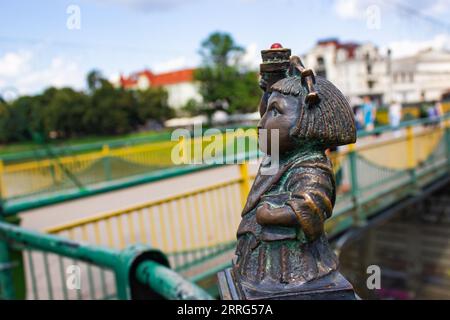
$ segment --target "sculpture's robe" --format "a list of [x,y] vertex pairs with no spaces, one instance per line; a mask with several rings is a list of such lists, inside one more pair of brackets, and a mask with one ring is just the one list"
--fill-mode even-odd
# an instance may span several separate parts
[[[274,289],[281,285],[288,286],[294,282],[298,285],[324,276],[337,269],[337,258],[329,246],[323,230],[323,221],[330,216],[335,202],[335,184],[331,162],[322,151],[310,154],[295,156],[281,163],[276,173],[269,175],[263,175],[260,171],[271,164],[263,161],[251,190],[242,214],[242,220],[237,232],[238,243],[236,251],[236,258],[232,265],[235,274],[242,282],[258,284],[265,283]],[[302,218],[303,226],[284,227],[280,226],[261,226],[256,221],[256,209],[267,202],[271,207],[290,206],[298,219]],[[306,234],[314,236],[305,236],[305,228],[309,228]]]

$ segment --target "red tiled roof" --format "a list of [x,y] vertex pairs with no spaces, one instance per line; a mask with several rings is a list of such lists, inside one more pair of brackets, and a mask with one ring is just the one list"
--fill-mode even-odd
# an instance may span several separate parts
[[346,50],[349,58],[353,58],[355,53],[355,49],[359,47],[359,44],[355,43],[354,43],[348,42],[350,43],[340,43],[338,47],[338,48],[342,48]]
[[326,39],[322,39],[317,41],[317,44],[320,45],[324,46],[332,44],[332,45],[337,46],[339,44],[339,40],[336,38],[330,38]]
[[340,42],[337,38],[328,38],[330,39],[326,39],[320,40],[316,43],[320,46],[334,45],[337,49],[343,49],[347,51],[349,59],[354,57],[355,49],[359,47],[359,44],[354,42],[350,42],[344,43]]
[[134,87],[132,86],[136,85],[137,81],[136,79],[128,78],[125,77],[121,75],[120,78],[120,85],[125,88]]
[[182,70],[171,72],[164,73],[157,75],[154,76],[152,83],[152,85],[157,86],[161,86],[179,83],[186,82],[192,82],[194,78],[193,76],[194,74],[194,70],[196,69],[186,69]]
[[194,78],[193,76],[195,69],[186,69],[158,74],[154,74],[149,70],[145,70],[132,74],[128,78],[121,76],[120,81],[121,86],[125,88],[131,88],[137,85],[139,77],[144,76],[149,80],[151,86],[156,87],[187,82],[192,82]]

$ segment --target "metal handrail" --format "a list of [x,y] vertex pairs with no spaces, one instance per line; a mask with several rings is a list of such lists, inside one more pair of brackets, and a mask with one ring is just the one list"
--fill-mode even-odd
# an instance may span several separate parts
[[[32,249],[54,254],[67,258],[72,258],[98,266],[105,267],[114,271],[116,278],[117,295],[119,299],[131,299],[135,298],[131,288],[133,279],[137,279],[141,285],[148,286],[149,293],[155,293],[160,297],[173,300],[198,299],[200,300],[213,299],[207,292],[170,269],[166,264],[161,264],[161,260],[167,260],[163,254],[157,250],[144,246],[132,246],[123,250],[115,250],[110,248],[69,240],[63,237],[33,231],[4,222],[0,222],[0,266],[4,266],[0,270],[0,298],[11,299],[15,298],[13,279],[10,268],[5,267],[12,265],[9,255],[11,245],[25,246]],[[139,299],[154,298],[155,296],[151,294],[147,296],[140,294]],[[159,257],[153,261],[152,257]]]
[[137,266],[136,275],[137,279],[143,284],[144,284],[165,298],[171,300],[211,300],[214,298],[201,288],[186,280],[179,274],[168,268],[160,264],[153,261],[144,261]]

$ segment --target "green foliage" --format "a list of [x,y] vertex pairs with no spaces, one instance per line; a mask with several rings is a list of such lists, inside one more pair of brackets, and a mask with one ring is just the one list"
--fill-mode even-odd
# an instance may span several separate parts
[[244,52],[244,50],[241,46],[237,45],[231,35],[227,33],[218,32],[214,32],[206,39],[202,42],[201,46],[200,53],[203,59],[203,63],[210,66],[215,67],[226,67],[231,65],[230,61],[234,56],[238,56]]
[[[31,137],[28,132],[27,128],[33,117],[31,107],[30,109],[32,97],[24,96],[15,100],[13,104],[4,103],[2,104],[0,114],[0,142],[17,141],[21,141],[29,139]],[[33,123],[35,120],[33,118]]]
[[83,117],[83,123],[88,134],[98,134],[102,135],[127,133],[131,131],[135,125],[136,102],[131,92],[114,88],[109,82],[103,82],[101,86],[95,89],[90,97],[90,107],[86,109],[86,112]]
[[92,135],[111,135],[128,133],[136,130],[140,126],[151,120],[162,122],[173,115],[173,111],[167,104],[168,95],[166,91],[160,88],[137,91],[131,91],[113,87],[98,71],[93,71],[88,74],[87,79],[88,92],[81,92],[68,88],[49,88],[42,93],[34,96],[23,96],[11,102],[0,100],[0,143],[31,140],[37,134],[44,137],[71,138]]
[[230,34],[217,32],[212,34],[205,40],[202,43],[200,52],[203,58],[202,66],[196,70],[194,77],[200,84],[200,94],[202,95],[205,106],[201,107],[195,106],[191,103],[184,109],[190,111],[194,112],[211,113],[207,111],[223,108],[229,113],[242,112],[251,112],[256,110],[260,96],[257,73],[252,71],[247,71],[245,67],[240,62],[243,51],[242,47],[236,44]]
[[35,110],[35,114],[39,117],[39,125],[32,128],[34,132],[40,132],[47,136],[52,132],[56,132],[61,137],[71,137],[84,132],[83,121],[82,123],[83,114],[88,103],[88,98],[84,93],[78,92],[70,88],[61,88],[63,89],[50,88],[45,91],[42,98],[37,100],[38,104],[38,108]]
[[162,122],[167,119],[173,117],[175,114],[174,110],[169,107],[168,102],[168,95],[167,91],[161,88],[157,88],[150,90],[140,90],[136,92],[137,106],[137,113],[138,119],[141,124],[145,123],[147,119],[153,119]]
[[196,116],[202,113],[203,113],[203,104],[194,99],[190,98],[187,103],[182,107],[182,111],[193,116]]

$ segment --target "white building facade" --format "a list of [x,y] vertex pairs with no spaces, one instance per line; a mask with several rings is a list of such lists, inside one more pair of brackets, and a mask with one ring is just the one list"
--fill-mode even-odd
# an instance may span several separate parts
[[128,77],[121,76],[120,79],[116,85],[129,89],[140,90],[144,90],[150,87],[162,87],[168,92],[168,102],[169,106],[175,109],[179,109],[186,105],[187,102],[192,99],[198,102],[202,102],[202,98],[199,92],[199,84],[194,79],[194,75],[195,69],[184,69],[181,70],[157,74],[152,73],[150,70],[145,70],[133,73]]
[[450,52],[431,50],[423,51],[406,58],[392,59],[390,53],[382,56],[373,44],[340,43],[336,38],[321,41],[301,58],[306,66],[314,70],[316,74],[324,76],[338,87],[346,96],[352,104],[357,104],[361,97],[369,96],[380,103],[387,104],[394,100],[403,103],[416,103],[423,100],[428,101],[440,100],[442,94],[450,90]]

